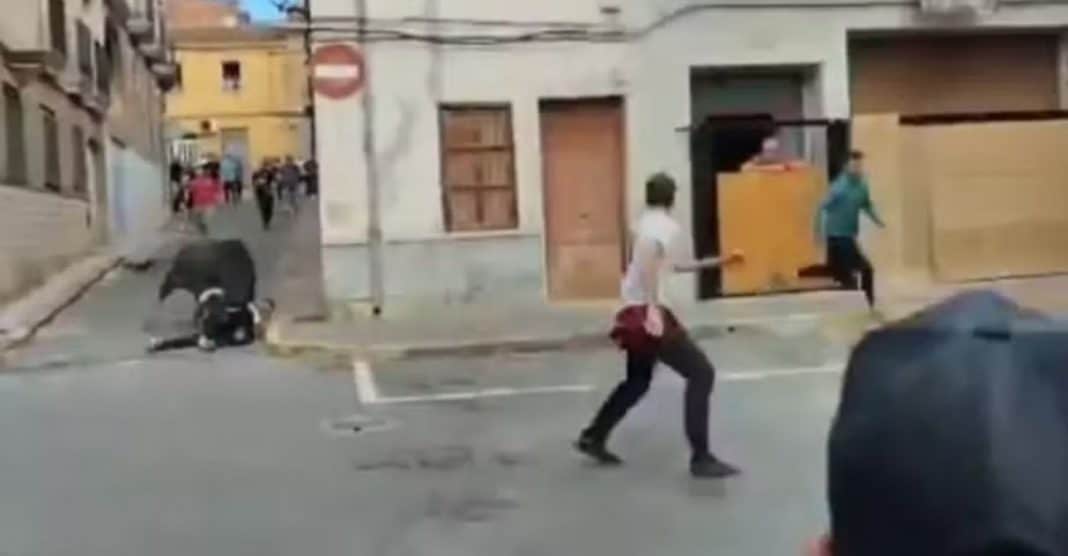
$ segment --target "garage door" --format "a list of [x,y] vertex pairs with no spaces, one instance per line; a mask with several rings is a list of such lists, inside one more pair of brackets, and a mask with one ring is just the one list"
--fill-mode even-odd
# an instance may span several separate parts
[[1054,35],[986,35],[988,36],[890,37],[852,39],[849,44],[853,112],[859,114],[896,113],[905,115],[1042,110],[1059,109],[1057,78],[1058,41]]

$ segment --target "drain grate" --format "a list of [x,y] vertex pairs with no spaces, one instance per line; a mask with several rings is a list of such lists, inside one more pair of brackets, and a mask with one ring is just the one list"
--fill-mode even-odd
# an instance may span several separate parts
[[387,419],[360,415],[352,415],[338,419],[331,419],[324,421],[323,428],[327,433],[333,436],[342,436],[349,437],[369,432],[376,432],[388,430],[395,428],[396,423]]

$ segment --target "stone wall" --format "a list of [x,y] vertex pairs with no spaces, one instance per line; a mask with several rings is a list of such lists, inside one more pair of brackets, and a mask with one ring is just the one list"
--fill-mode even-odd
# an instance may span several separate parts
[[61,196],[51,193],[0,184],[0,304],[31,288],[89,251],[94,245],[93,236],[90,232],[89,215],[90,208],[86,201]]

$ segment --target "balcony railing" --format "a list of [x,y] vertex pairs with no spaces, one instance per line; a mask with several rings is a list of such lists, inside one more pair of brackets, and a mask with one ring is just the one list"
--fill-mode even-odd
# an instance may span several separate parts
[[129,15],[127,22],[127,28],[132,37],[138,41],[152,41],[156,39],[156,29],[157,21],[156,0],[135,0],[134,6]]

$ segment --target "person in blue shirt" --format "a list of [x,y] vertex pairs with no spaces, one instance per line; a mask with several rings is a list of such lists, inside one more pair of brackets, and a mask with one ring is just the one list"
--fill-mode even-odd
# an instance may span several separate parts
[[859,216],[862,211],[880,228],[886,227],[872,203],[866,178],[863,171],[863,153],[854,150],[850,155],[846,168],[832,183],[827,195],[819,206],[816,218],[816,237],[826,241],[828,266],[833,279],[846,289],[857,289],[857,274],[870,307],[874,310],[875,300],[874,272],[871,264],[860,248],[857,239],[859,228]]
[[236,203],[240,201],[242,197],[243,189],[242,176],[243,178],[243,167],[242,160],[232,152],[225,154],[220,164],[220,172],[227,202],[232,203]]

